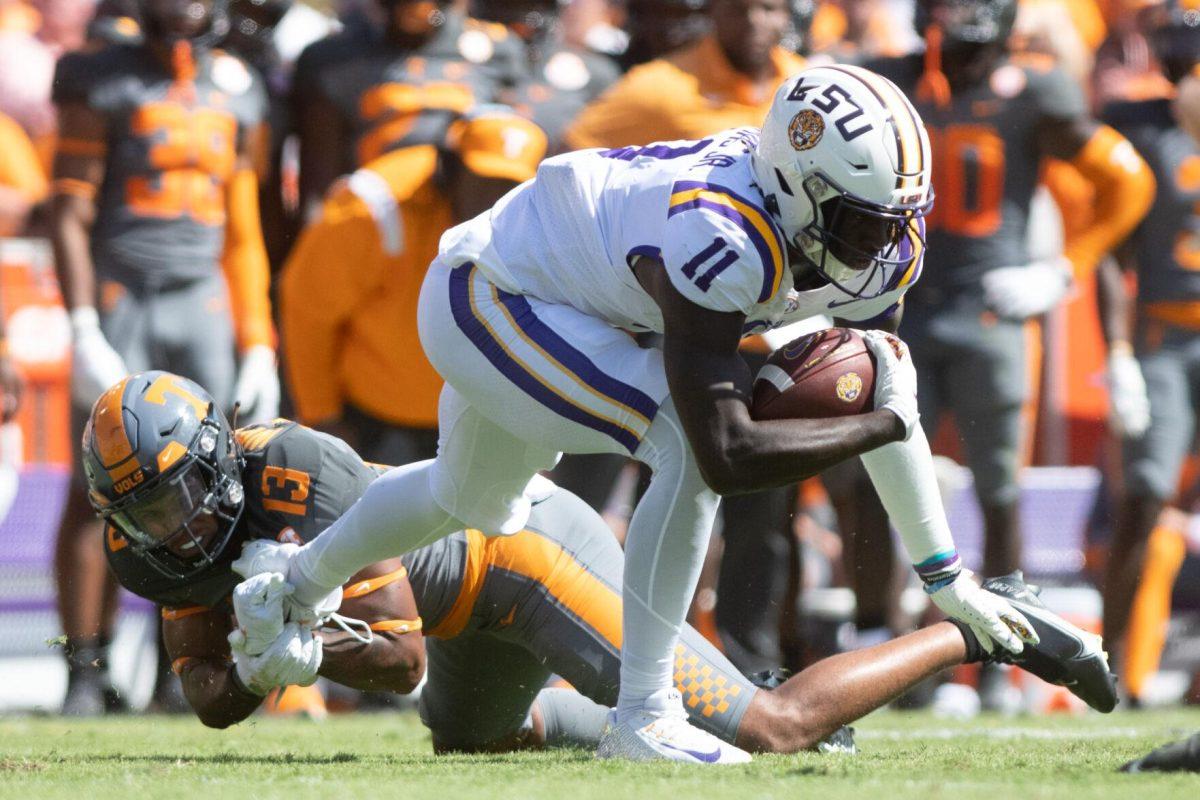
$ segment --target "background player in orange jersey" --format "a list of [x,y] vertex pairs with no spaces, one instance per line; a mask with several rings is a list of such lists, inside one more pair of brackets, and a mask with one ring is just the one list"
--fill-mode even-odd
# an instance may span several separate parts
[[436,452],[438,396],[443,383],[424,355],[417,334],[417,299],[428,265],[436,255],[440,234],[483,198],[496,198],[533,174],[546,149],[546,137],[536,125],[495,105],[467,114],[451,124],[443,143],[402,147],[369,162],[332,190],[318,217],[305,229],[285,266],[281,282],[280,315],[289,384],[300,420],[343,438],[370,462],[402,464],[430,457]]

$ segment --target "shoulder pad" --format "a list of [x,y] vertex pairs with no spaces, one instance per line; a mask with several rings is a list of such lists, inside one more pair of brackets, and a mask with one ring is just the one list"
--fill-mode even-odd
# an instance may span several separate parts
[[663,260],[677,289],[698,305],[715,310],[748,313],[753,306],[766,302],[779,291],[787,265],[784,239],[772,220],[759,204],[720,185],[697,181],[677,181],[671,190],[663,248]]

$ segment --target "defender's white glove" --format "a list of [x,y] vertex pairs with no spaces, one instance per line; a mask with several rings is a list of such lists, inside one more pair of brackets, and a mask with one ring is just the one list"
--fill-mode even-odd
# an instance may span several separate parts
[[322,639],[309,628],[289,622],[263,653],[254,655],[247,652],[245,636],[239,628],[228,635],[238,680],[248,689],[257,694],[264,695],[274,688],[294,685],[307,686],[315,682],[323,655]]
[[276,355],[273,349],[264,345],[255,345],[246,350],[241,357],[241,362],[234,391],[234,401],[240,404],[239,416],[248,424],[267,422],[278,416],[281,391],[276,362]]
[[[246,543],[239,558],[232,563],[232,570],[248,579],[261,574],[278,573],[285,576],[289,574],[291,560],[300,549],[299,545],[256,538]],[[340,607],[342,598],[342,588],[338,587],[311,605],[298,603],[292,590],[282,597],[283,613],[285,621],[299,623],[308,627],[318,627],[326,622]]]
[[931,586],[926,586],[926,591],[935,605],[949,617],[969,626],[987,652],[992,653],[996,643],[1013,653],[1023,652],[1024,643],[1036,644],[1040,639],[1026,618],[1001,596],[985,591],[973,579],[973,574],[964,568],[948,583],[933,591]]
[[283,574],[276,572],[268,572],[255,575],[238,584],[234,589],[232,602],[239,630],[244,637],[244,650],[251,655],[263,654],[279,636],[284,629],[284,598],[292,593],[293,587],[287,583]]
[[71,379],[72,396],[78,405],[90,408],[103,392],[128,375],[128,370],[122,358],[111,346],[101,330],[97,310],[92,307],[78,307],[71,312],[70,317],[73,334],[73,351]]
[[911,356],[906,345],[896,337],[878,330],[862,332],[865,345],[874,356],[875,364],[875,380],[874,401],[876,410],[887,409],[896,414],[905,426],[904,442],[910,438],[919,420],[919,413],[916,395],[917,391],[917,377]]
[[1109,422],[1114,431],[1126,438],[1140,438],[1148,429],[1150,422],[1150,403],[1144,378],[1137,360],[1130,352],[1122,349],[1114,349],[1109,353],[1107,374],[1110,397]]
[[1066,295],[1073,281],[1073,276],[1069,261],[1061,257],[1053,260],[1033,263],[1026,266],[1001,267],[989,271],[982,278],[985,302],[990,309],[1003,318],[1015,320],[1023,320],[1043,314],[1054,308]]

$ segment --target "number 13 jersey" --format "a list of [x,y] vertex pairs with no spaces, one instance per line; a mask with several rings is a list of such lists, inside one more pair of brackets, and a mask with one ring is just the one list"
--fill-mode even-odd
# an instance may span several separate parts
[[471,261],[500,289],[567,305],[626,330],[663,332],[663,320],[657,304],[639,284],[631,267],[640,256],[661,259],[675,288],[694,303],[710,310],[745,314],[747,335],[821,313],[860,321],[874,317],[894,306],[920,272],[919,261],[902,275],[880,271],[870,276],[877,286],[848,286],[871,300],[854,299],[831,284],[796,292],[783,233],[766,211],[751,168],[751,155],[760,135],[756,128],[737,128],[701,140],[658,143],[649,146],[572,152],[543,162],[534,179],[514,189],[489,211],[448,231],[442,238],[439,257],[453,266]]

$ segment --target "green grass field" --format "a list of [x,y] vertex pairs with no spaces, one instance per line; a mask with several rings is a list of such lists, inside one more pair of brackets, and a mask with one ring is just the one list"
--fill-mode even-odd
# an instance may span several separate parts
[[258,718],[225,732],[207,730],[191,719],[154,717],[85,721],[39,718],[0,719],[0,798],[43,799],[241,798],[435,800],[502,797],[523,800],[619,800],[626,798],[777,798],[827,800],[866,798],[873,800],[985,798],[992,800],[1107,798],[1200,798],[1200,777],[1115,774],[1115,766],[1162,743],[1200,728],[1200,712],[1174,711],[1063,718],[980,719],[967,723],[946,722],[924,714],[879,713],[859,723],[859,756],[762,756],[746,767],[700,768],[595,762],[590,752],[572,751],[487,757],[432,757],[424,730],[413,713],[339,716],[321,724],[300,720]]

